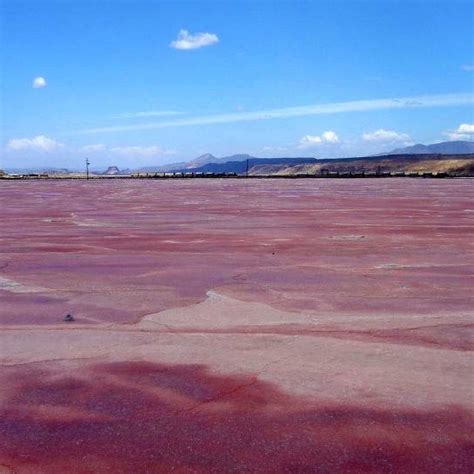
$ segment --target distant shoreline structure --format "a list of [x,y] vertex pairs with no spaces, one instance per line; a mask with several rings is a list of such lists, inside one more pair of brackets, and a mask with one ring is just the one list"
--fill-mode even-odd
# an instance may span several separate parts
[[22,181],[35,180],[47,181],[52,180],[88,180],[93,181],[116,180],[175,180],[204,179],[248,179],[250,180],[261,179],[362,179],[403,178],[435,178],[437,179],[474,178],[474,174],[464,175],[459,174],[422,172],[414,173],[388,173],[382,172],[378,174],[374,173],[338,173],[312,174],[274,175],[251,175],[247,176],[230,173],[219,174],[215,173],[198,174],[190,173],[149,173],[137,175],[119,175],[115,176],[97,175],[91,175],[87,178],[86,174],[73,176],[59,176],[39,174],[19,175],[4,175],[0,176],[0,180],[9,181],[24,180]]
[[7,173],[0,171],[0,179],[109,179],[192,179],[215,178],[246,178],[250,179],[277,178],[293,179],[298,178],[377,178],[400,177],[431,177],[435,178],[474,177],[474,153],[467,154],[407,154],[331,159],[301,158],[257,158],[244,155],[246,159],[236,161],[210,162],[200,166],[188,168],[184,167],[166,170],[153,169],[121,170],[116,166],[109,166],[105,172],[89,172],[47,169],[39,171],[28,170]]

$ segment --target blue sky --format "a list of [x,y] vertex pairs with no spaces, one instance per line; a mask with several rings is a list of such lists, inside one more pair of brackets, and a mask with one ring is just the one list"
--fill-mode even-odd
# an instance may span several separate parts
[[474,2],[468,1],[252,1],[115,1],[69,0],[45,1],[1,0],[1,167],[51,166],[80,167],[87,156],[97,168],[112,165],[135,167],[181,161],[209,152],[219,156],[245,152],[257,156],[305,156],[328,157],[364,155],[419,142],[429,143],[451,139],[472,139],[474,134],[473,115],[474,46],[473,41]]

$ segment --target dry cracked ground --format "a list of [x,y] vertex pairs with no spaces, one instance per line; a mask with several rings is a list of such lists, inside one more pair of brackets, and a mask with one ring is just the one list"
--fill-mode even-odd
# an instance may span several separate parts
[[[473,390],[474,184],[472,180],[387,179],[373,180],[200,180],[34,181],[0,182],[0,473],[309,472],[364,472],[469,473],[473,472]],[[75,321],[62,320],[69,313]]]

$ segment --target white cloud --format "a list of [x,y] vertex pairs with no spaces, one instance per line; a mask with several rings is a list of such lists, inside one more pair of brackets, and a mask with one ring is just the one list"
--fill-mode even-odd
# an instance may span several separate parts
[[173,150],[165,149],[157,145],[143,146],[115,146],[111,147],[101,143],[90,144],[78,147],[65,146],[64,144],[43,135],[39,135],[32,138],[14,138],[8,141],[5,147],[7,151],[24,151],[47,152],[52,152],[60,149],[69,153],[98,154],[103,155],[107,154],[130,158],[142,159],[173,155],[177,152]]
[[323,133],[322,136],[323,141],[327,142],[328,143],[338,143],[339,141],[339,139],[336,133],[332,131],[327,131]]
[[458,128],[457,132],[460,133],[470,134],[474,134],[474,124],[472,124],[462,123]]
[[470,124],[464,123],[459,125],[457,129],[454,131],[448,132],[444,134],[447,135],[450,140],[465,140],[472,139],[474,136],[474,124]]
[[15,138],[8,141],[6,146],[8,150],[20,151],[27,150],[50,152],[55,150],[63,146],[61,143],[53,139],[47,137],[43,135],[39,135],[32,138]]
[[145,158],[150,158],[165,155],[171,155],[175,152],[171,150],[165,150],[158,146],[154,145],[152,146],[128,146],[114,147],[110,149],[111,152],[120,155],[125,156]]
[[470,105],[474,103],[474,93],[459,93],[438,95],[366,100],[291,107],[251,112],[241,112],[193,117],[156,122],[152,122],[136,124],[107,126],[73,131],[71,135],[144,130],[150,130],[173,127],[193,126],[274,119],[282,119],[305,116],[355,112],[367,112],[380,110],[459,106],[464,105]]
[[410,142],[410,135],[403,133],[401,133],[391,130],[380,129],[373,132],[365,133],[362,135],[363,141],[383,143],[404,142]]
[[34,78],[32,85],[33,88],[45,88],[47,85],[47,83],[44,77],[39,76]]
[[177,39],[170,43],[170,47],[181,50],[190,50],[212,45],[218,43],[219,39],[217,35],[212,33],[202,33],[190,34],[187,30],[183,29],[179,31]]
[[339,138],[334,131],[324,131],[320,136],[314,135],[306,135],[300,139],[299,148],[307,148],[318,145],[325,144],[334,144],[339,142]]
[[474,64],[466,64],[461,66],[461,69],[467,72],[473,72],[474,70]]

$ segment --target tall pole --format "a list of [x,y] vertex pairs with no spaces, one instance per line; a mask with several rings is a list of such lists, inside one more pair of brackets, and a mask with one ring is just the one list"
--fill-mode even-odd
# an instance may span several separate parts
[[90,163],[87,157],[86,160],[86,180],[89,180],[89,167]]

